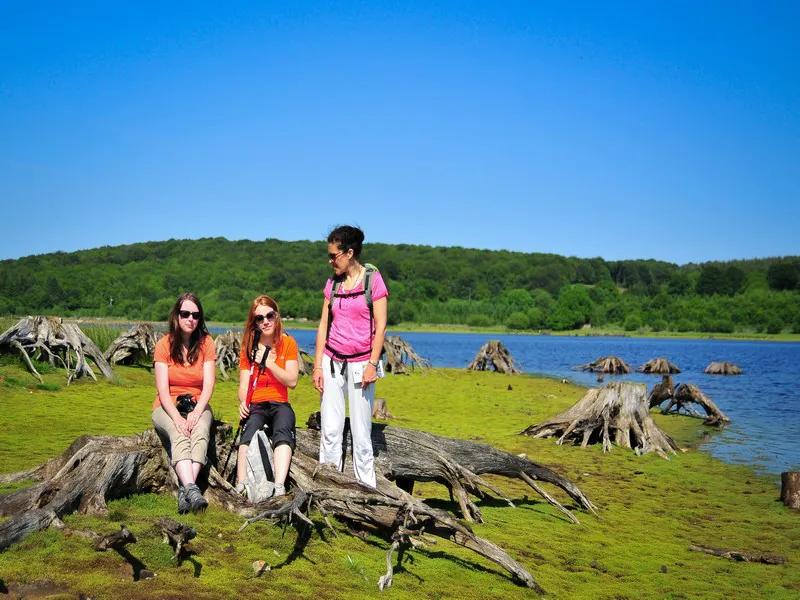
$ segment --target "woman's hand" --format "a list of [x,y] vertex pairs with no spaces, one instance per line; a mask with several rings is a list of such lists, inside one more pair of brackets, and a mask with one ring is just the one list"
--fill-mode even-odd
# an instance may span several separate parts
[[250,412],[249,408],[245,401],[241,401],[239,405],[239,415],[241,420],[244,420],[249,416]]
[[187,437],[191,437],[191,428],[188,427],[187,419],[180,415],[180,413],[176,413],[176,415],[173,419],[173,422],[178,432]]
[[323,393],[324,389],[323,376],[322,367],[315,367],[313,373],[313,384],[315,389],[321,394]]
[[190,435],[191,432],[197,424],[201,416],[201,411],[199,411],[195,408],[192,412],[187,414],[186,421],[186,425]]
[[275,348],[271,347],[266,359],[265,363],[265,367],[271,371],[273,370],[273,367],[275,367],[277,355]]
[[361,382],[362,386],[362,390],[366,388],[377,380],[377,369],[373,364],[368,362],[364,369]]

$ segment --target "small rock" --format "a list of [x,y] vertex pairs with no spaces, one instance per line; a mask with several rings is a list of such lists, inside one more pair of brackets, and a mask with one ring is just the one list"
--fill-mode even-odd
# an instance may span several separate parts
[[527,459],[527,454],[525,453],[521,453],[517,455],[520,458]]
[[139,580],[143,580],[155,578],[156,577],[156,573],[150,570],[144,569],[142,569],[139,573]]
[[217,537],[221,539],[223,536],[222,532],[219,532],[217,535]]
[[270,572],[271,568],[265,561],[261,560],[257,560],[252,563],[252,568],[255,576],[259,577],[265,572]]
[[667,567],[666,565],[662,565],[660,569],[660,572],[663,573],[667,573],[668,571]]
[[645,473],[642,471],[634,471],[635,476],[636,475],[640,475]]
[[511,384],[509,384],[507,388],[507,391],[512,391],[513,389]]

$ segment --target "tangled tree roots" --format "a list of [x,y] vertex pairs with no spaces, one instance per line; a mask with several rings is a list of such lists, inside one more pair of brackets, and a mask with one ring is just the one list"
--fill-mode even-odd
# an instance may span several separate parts
[[521,366],[511,355],[507,348],[499,341],[488,341],[479,351],[474,358],[472,362],[468,365],[467,370],[473,370],[482,371],[491,370],[507,374],[511,374],[522,373]]
[[232,369],[238,373],[239,362],[242,338],[242,333],[229,330],[217,336],[215,341],[216,355],[216,364],[223,378],[229,379],[227,369]]
[[604,453],[612,449],[611,436],[617,445],[634,449],[637,455],[655,452],[667,460],[669,453],[675,454],[678,447],[671,437],[658,427],[650,416],[645,385],[629,382],[612,382],[604,387],[590,389],[577,403],[567,410],[541,424],[530,426],[520,433],[539,438],[560,435],[556,443],[561,444],[567,439],[580,440],[582,448],[601,440]]
[[155,332],[150,324],[141,323],[132,327],[127,331],[118,336],[107,349],[104,356],[110,365],[121,364],[129,365],[137,363],[142,359],[153,356],[154,349],[158,339],[164,334]]
[[75,324],[65,323],[61,317],[30,316],[23,319],[0,336],[0,355],[16,351],[32,374],[42,383],[42,378],[32,363],[31,358],[48,361],[51,365],[64,367],[68,374],[68,385],[73,380],[88,375],[96,380],[95,374],[87,361],[87,357],[92,360],[104,376],[113,381],[115,377],[111,367],[98,347]]
[[579,366],[573,368],[576,370],[588,371],[592,372],[615,374],[626,374],[630,372],[630,366],[623,360],[615,356],[610,356],[606,357],[601,357],[592,362]]
[[[730,419],[718,408],[715,403],[702,392],[694,384],[680,384],[675,390],[674,396],[670,400],[668,405],[662,409],[662,413],[667,414],[674,408],[673,412],[677,413],[683,408],[690,415],[705,419],[703,424],[708,425],[721,426],[730,422]],[[706,414],[705,418],[696,410],[691,405],[696,404],[702,407]]]
[[[480,518],[480,512],[468,497],[469,492],[481,496],[486,489],[512,502],[479,476],[484,473],[495,473],[523,480],[556,505],[561,506],[538,487],[537,481],[549,482],[566,491],[580,506],[594,511],[594,507],[577,486],[543,466],[484,445],[398,428],[376,425],[372,431],[376,456],[377,490],[360,484],[351,475],[352,466],[343,473],[317,462],[318,431],[298,430],[298,446],[290,471],[291,494],[254,505],[247,504],[217,470],[229,450],[230,425],[216,426],[215,443],[210,445],[210,467],[207,476],[205,495],[211,505],[250,518],[243,527],[262,518],[275,518],[309,524],[307,510],[315,506],[326,521],[331,516],[375,527],[392,538],[385,576],[380,579],[383,588],[391,583],[391,554],[424,541],[423,534],[447,539],[472,550],[507,570],[519,584],[542,591],[530,573],[498,546],[475,535],[470,526],[442,510],[433,508],[391,483],[388,479],[434,480],[449,486],[467,518]],[[133,437],[81,436],[61,455],[32,470],[0,477],[0,484],[33,479],[37,484],[0,497],[0,516],[9,518],[0,524],[0,550],[72,512],[106,514],[106,500],[133,493],[176,491],[176,480],[157,434],[152,430]],[[574,518],[562,505],[561,509]]]
[[409,364],[412,369],[418,368],[423,371],[432,367],[430,361],[419,356],[414,350],[411,345],[399,336],[387,336],[384,342],[385,364],[386,372],[397,374],[407,374]]
[[713,362],[708,365],[704,371],[705,374],[720,375],[739,375],[743,373],[742,369],[733,363],[726,361],[720,361],[718,362]]
[[661,404],[665,401],[674,398],[674,385],[673,378],[668,375],[662,376],[662,382],[655,385],[648,396],[648,405],[650,409]]
[[665,358],[656,358],[647,362],[636,370],[639,372],[649,374],[676,374],[682,371],[674,364]]

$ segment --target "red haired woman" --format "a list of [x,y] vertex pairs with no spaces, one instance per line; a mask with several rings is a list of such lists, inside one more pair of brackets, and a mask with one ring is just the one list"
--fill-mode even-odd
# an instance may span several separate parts
[[154,426],[164,443],[179,480],[178,511],[182,513],[205,508],[207,503],[196,483],[199,472],[206,461],[212,415],[209,404],[215,386],[215,345],[206,327],[201,302],[194,293],[186,292],[178,298],[169,315],[169,332],[156,343],[154,356],[157,397],[153,405],[152,418]]
[[237,491],[243,492],[247,466],[247,451],[254,434],[265,425],[269,425],[274,457],[275,495],[279,496],[285,494],[285,485],[295,444],[295,414],[288,400],[288,388],[294,389],[297,385],[299,370],[297,342],[283,331],[278,304],[270,296],[262,295],[252,301],[243,335],[240,358],[239,414],[244,423],[238,453],[237,480]]

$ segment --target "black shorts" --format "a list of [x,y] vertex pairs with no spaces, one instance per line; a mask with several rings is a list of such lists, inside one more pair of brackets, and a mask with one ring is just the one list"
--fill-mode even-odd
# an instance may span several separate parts
[[295,446],[295,414],[290,404],[286,402],[262,402],[250,404],[250,413],[244,424],[239,444],[248,445],[258,430],[267,425],[267,435],[272,441],[273,448],[286,443],[294,452]]

